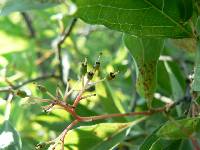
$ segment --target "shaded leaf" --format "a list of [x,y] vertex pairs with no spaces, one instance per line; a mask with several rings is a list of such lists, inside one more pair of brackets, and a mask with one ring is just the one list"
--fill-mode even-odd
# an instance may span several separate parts
[[139,36],[170,37],[175,38],[186,37],[192,37],[192,31],[190,26],[187,21],[192,15],[193,10],[192,9],[192,0],[166,0],[168,1],[160,0],[126,0],[111,1],[103,0],[75,0],[78,7],[78,12],[77,10],[76,16],[91,24],[102,24],[111,29],[112,29],[127,33],[133,35]]
[[140,147],[139,150],[149,150],[152,144],[160,138],[156,135],[156,133],[160,128],[161,127],[157,128],[156,131],[155,129],[153,133],[146,138]]
[[158,136],[165,139],[181,139],[188,138],[193,132],[198,131],[198,127],[200,122],[200,118],[196,117],[198,118],[193,118],[185,119],[174,121],[169,121],[162,126],[157,133]]
[[[183,90],[177,78],[171,69],[168,63],[165,61],[164,64],[167,72],[169,76],[171,86],[172,92],[172,96],[174,100],[179,100],[183,98],[184,94]],[[179,114],[180,115],[181,115],[181,111],[180,106],[178,106],[176,107]]]
[[138,75],[136,85],[137,90],[140,95],[144,97],[148,100],[147,103],[149,107],[150,107],[154,92],[155,92],[157,79],[156,75],[157,69],[157,65],[158,59],[163,48],[163,46],[164,40],[160,39],[146,38],[139,38],[131,36],[125,35],[124,40],[125,44],[129,50],[135,61],[137,65],[138,69]]
[[1,127],[0,132],[0,149],[9,150],[20,150],[22,146],[21,141],[20,135],[19,134],[13,127],[10,123],[9,121],[5,121]]
[[177,141],[169,140],[158,139],[156,142],[154,142],[149,150],[170,150],[174,149],[172,150],[179,149],[181,145],[181,140],[175,140]]
[[194,80],[192,84],[192,90],[195,91],[200,91],[200,42],[198,42],[197,45],[196,60],[196,64],[194,74]]

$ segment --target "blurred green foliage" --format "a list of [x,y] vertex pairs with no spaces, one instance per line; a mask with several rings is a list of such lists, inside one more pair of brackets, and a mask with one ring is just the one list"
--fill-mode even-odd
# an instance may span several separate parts
[[[62,53],[64,68],[64,79],[70,79],[70,87],[78,78],[81,61],[87,56],[89,64],[94,63],[98,57],[99,53],[102,52],[101,63],[101,70],[99,79],[108,73],[115,70],[120,71],[116,79],[112,81],[98,84],[95,88],[96,96],[81,102],[77,109],[77,113],[82,116],[90,116],[103,114],[131,112],[132,110],[139,111],[143,111],[147,110],[145,99],[137,94],[135,85],[137,76],[137,66],[132,54],[128,50],[122,40],[123,34],[100,25],[90,25],[79,19],[71,34],[66,40],[62,46]],[[71,20],[71,10],[75,6],[70,2],[66,4],[57,5],[46,9],[28,10],[37,7],[38,4],[30,6],[26,9],[20,9],[25,3],[19,7],[11,9],[9,7],[14,5],[8,5],[3,8],[5,14],[12,10],[19,11],[29,10],[25,13],[31,18],[36,37],[31,37],[25,20],[21,12],[15,12],[5,16],[0,16],[0,88],[7,87],[11,83],[16,86],[27,80],[40,76],[53,73],[59,74],[57,53],[53,47],[54,42]],[[174,122],[167,122],[169,119],[168,115],[158,114],[145,118],[141,124],[138,117],[129,117],[115,118],[79,124],[69,134],[66,139],[66,149],[73,150],[79,149],[83,150],[94,149],[102,150],[107,149],[121,150],[132,149],[164,149],[194,149],[193,145],[190,139],[182,134],[180,130],[182,124],[186,124],[190,134],[196,136],[199,143],[199,134],[197,128],[199,128],[199,117],[188,119],[182,119],[187,117],[188,109],[191,104],[189,101],[177,107],[170,112],[170,117],[174,118]],[[2,139],[4,131],[10,131],[14,137],[14,141],[18,141],[14,149],[30,150],[35,148],[38,143],[56,138],[73,119],[68,113],[63,110],[54,110],[48,114],[42,112],[41,105],[37,104],[32,105],[28,103],[26,98],[21,98],[14,96],[12,103],[11,111],[8,126],[10,130],[5,130],[4,116],[6,109],[6,103],[7,93],[0,92],[0,139]],[[192,73],[195,60],[196,43],[187,39],[166,39],[162,53],[157,65],[157,85],[156,92],[164,96],[174,100],[178,100],[184,97],[187,87],[186,80],[188,75]],[[63,83],[57,79],[51,78],[46,80],[38,81],[43,85],[54,95],[58,84],[64,91]],[[49,96],[38,91],[35,84],[31,83],[20,88],[38,97],[49,98]],[[164,106],[159,97],[153,97],[153,107],[159,107]],[[7,149],[3,145],[7,139],[5,137],[0,143],[0,148]],[[68,100],[72,103],[74,95]],[[122,126],[122,130],[116,130]],[[8,6],[8,12],[5,11]]]

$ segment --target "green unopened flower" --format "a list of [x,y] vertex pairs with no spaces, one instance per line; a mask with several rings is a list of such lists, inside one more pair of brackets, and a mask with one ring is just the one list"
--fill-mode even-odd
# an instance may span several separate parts
[[81,63],[80,74],[82,76],[84,76],[87,72],[87,59],[85,59],[85,61]]
[[96,61],[93,67],[95,70],[99,70],[100,66],[100,61]]
[[17,90],[16,95],[22,98],[24,98],[28,96],[26,92],[22,90]]
[[119,72],[111,72],[107,75],[106,79],[107,77],[107,80],[113,80],[116,76],[118,73]]
[[94,76],[94,72],[91,71],[87,73],[87,76],[88,80],[92,80],[93,76]]

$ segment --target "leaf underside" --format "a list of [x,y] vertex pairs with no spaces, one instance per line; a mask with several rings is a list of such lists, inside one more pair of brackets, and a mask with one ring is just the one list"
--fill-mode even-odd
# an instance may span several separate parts
[[137,65],[138,69],[138,75],[136,83],[136,88],[139,94],[144,97],[147,101],[148,106],[151,107],[151,102],[153,98],[153,95],[156,89],[157,79],[157,63],[161,52],[163,48],[164,40],[160,39],[150,38],[140,38],[127,35],[125,35],[124,38],[125,45],[126,45],[134,59]]

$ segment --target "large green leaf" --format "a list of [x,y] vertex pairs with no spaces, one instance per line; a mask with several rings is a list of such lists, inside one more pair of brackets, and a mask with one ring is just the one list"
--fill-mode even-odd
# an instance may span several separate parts
[[1,127],[0,132],[0,149],[7,150],[20,150],[22,145],[21,142],[21,141],[20,137],[18,133],[12,126],[9,122],[10,121],[5,121],[2,126],[0,126]]
[[[125,113],[125,111],[120,101],[115,94],[115,93],[112,89],[107,81],[106,81],[103,83],[104,87],[100,86],[96,89],[98,94],[99,94],[101,102],[102,102],[104,109],[106,113]],[[122,117],[118,118],[119,117],[115,118],[112,119],[118,122],[123,122],[127,121],[126,118]],[[104,92],[101,91],[105,90],[104,91]]]
[[106,150],[111,148],[116,145],[125,138],[129,130],[127,130],[131,127],[144,120],[146,118],[141,118],[132,122],[126,123],[104,123],[98,124],[91,126],[80,127],[70,131],[66,137],[65,140],[65,142],[67,149],[80,150],[78,149],[89,150]]
[[48,0],[42,1],[44,0],[8,0],[4,3],[6,4],[1,4],[3,5],[1,9],[0,10],[0,15],[8,15],[10,13],[17,11],[25,11],[33,9],[42,9],[54,6],[60,3],[60,1],[58,0]]
[[172,140],[183,139],[188,138],[192,133],[197,132],[199,127],[200,119],[198,116],[197,118],[193,118],[178,120],[179,121],[173,120],[175,121],[169,121],[163,125],[157,133],[158,136],[165,139],[174,139]]
[[123,32],[133,35],[139,36],[143,36],[165,37],[179,38],[186,37],[192,37],[192,31],[190,26],[188,22],[186,22],[192,15],[193,10],[192,9],[192,0],[166,0],[168,1],[162,0],[116,0],[118,1],[110,0],[75,0],[78,7],[78,12],[77,10],[76,16],[87,22],[91,24],[102,24],[111,29],[117,30]]
[[150,108],[151,105],[151,100],[153,99],[153,95],[155,91],[156,87],[156,77],[157,71],[156,73],[158,59],[163,48],[163,46],[164,40],[160,39],[150,38],[141,38],[125,35],[124,40],[125,44],[129,50],[133,57],[137,65],[138,69],[138,75],[136,85],[137,90],[140,95],[144,97],[148,100],[147,103]]

